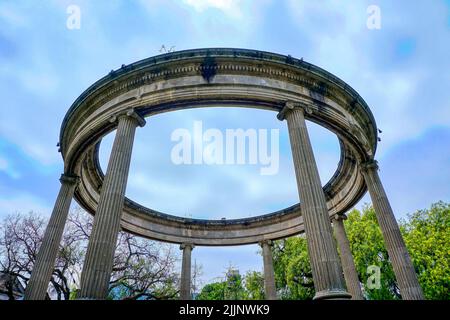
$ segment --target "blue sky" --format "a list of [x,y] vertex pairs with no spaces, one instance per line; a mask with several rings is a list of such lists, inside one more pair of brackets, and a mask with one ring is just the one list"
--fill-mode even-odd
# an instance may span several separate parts
[[[450,201],[450,1],[407,1],[293,0],[289,1],[269,0],[252,1],[230,0],[64,1],[0,0],[0,200],[0,217],[16,211],[26,212],[33,210],[49,216],[59,188],[58,178],[64,165],[56,147],[61,122],[70,105],[83,90],[112,69],[157,54],[163,45],[179,50],[203,47],[235,47],[265,50],[300,57],[333,73],[355,88],[370,106],[382,133],[377,153],[384,185],[398,218],[439,200]],[[259,110],[201,109],[159,115],[149,119],[146,126],[138,130],[132,161],[127,196],[143,204],[168,213],[201,218],[242,217],[273,211],[297,202],[298,198],[285,123],[277,121],[273,113]],[[170,133],[177,128],[192,128],[194,120],[202,120],[205,128],[278,128],[280,132],[280,169],[277,175],[261,176],[256,166],[175,166],[170,161]],[[196,248],[192,256],[204,269],[204,282],[219,276],[230,263],[244,272],[249,269],[262,270],[262,261],[257,246],[222,248]],[[333,173],[339,158],[337,140],[332,134],[317,126],[308,124],[323,185]],[[79,6],[81,13],[81,29],[72,31],[66,27],[67,7],[72,4]],[[369,30],[366,26],[368,5],[378,5],[381,11],[381,30]],[[101,162],[105,169],[113,135],[108,135],[101,146]],[[366,196],[357,206],[371,200]]]

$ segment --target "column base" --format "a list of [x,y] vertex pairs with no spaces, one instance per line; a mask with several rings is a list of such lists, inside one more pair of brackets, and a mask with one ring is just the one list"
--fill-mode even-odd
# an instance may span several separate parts
[[344,290],[335,289],[331,290],[324,290],[316,293],[313,299],[314,300],[347,300],[351,299],[352,296],[347,292]]

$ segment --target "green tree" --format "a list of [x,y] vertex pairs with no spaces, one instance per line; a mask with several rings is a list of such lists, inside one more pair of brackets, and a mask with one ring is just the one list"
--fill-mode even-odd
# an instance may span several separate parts
[[[427,299],[450,299],[450,204],[438,202],[426,210],[420,210],[410,215],[399,223],[404,239],[417,273],[420,284]],[[400,293],[373,207],[366,204],[361,211],[354,209],[348,213],[348,218],[344,223],[358,274],[365,297],[372,300],[378,300],[397,299],[401,298]],[[272,249],[277,291],[281,293],[281,299],[297,299],[301,300],[312,299],[315,293],[308,255],[306,238],[302,235],[276,241]],[[264,299],[264,283],[262,274],[258,272],[248,272],[243,280],[237,271],[230,272],[230,268],[224,281],[208,285],[204,287],[199,297],[211,299]],[[377,266],[380,271],[379,287],[370,286],[373,275],[369,270],[371,266]]]
[[422,288],[427,299],[450,299],[450,204],[439,202],[432,205],[430,209],[426,210],[420,210],[412,214],[408,215],[408,220],[401,220],[401,229],[412,260],[416,269],[419,281]]
[[263,276],[260,272],[250,271],[246,273],[245,277],[242,277],[237,269],[230,268],[226,271],[224,281],[215,282],[205,285],[197,296],[196,300],[261,300],[265,298],[264,289],[264,281]]
[[[400,297],[399,291],[388,255],[384,245],[383,237],[376,218],[375,212],[372,206],[367,205],[363,207],[362,212],[355,209],[348,213],[348,218],[345,222],[346,231],[358,274],[367,299],[381,300],[396,299]],[[369,277],[373,274],[367,271],[369,266],[376,266],[380,268],[380,288],[371,288],[368,284]]]
[[197,295],[196,300],[224,300],[225,298],[225,288],[226,284],[223,280],[222,282],[216,282],[208,284],[207,284],[202,288],[201,292]]
[[211,283],[204,286],[201,291],[197,297],[197,300],[238,300],[245,299],[249,294],[245,292],[244,283],[242,277],[237,269],[230,267],[225,271],[225,277],[223,281]]
[[225,300],[240,300],[244,298],[245,296],[242,277],[239,272],[239,270],[230,267],[227,271],[226,273],[225,288]]
[[244,281],[244,299],[249,300],[261,300],[265,299],[264,284],[264,278],[261,272],[253,271],[248,271],[245,276]]
[[312,299],[314,295],[314,287],[310,265],[308,256],[306,240],[304,236],[295,236],[287,239],[276,241],[273,247],[273,256],[275,276],[277,289],[281,292],[281,299],[286,299],[305,300]]

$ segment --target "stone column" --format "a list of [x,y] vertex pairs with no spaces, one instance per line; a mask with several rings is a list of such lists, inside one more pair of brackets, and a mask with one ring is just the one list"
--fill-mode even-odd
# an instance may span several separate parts
[[78,177],[70,175],[63,174],[60,179],[61,185],[60,190],[44,235],[43,241],[39,249],[33,269],[25,291],[24,300],[45,300],[48,287],[54,267],[68,214],[71,201],[78,181]]
[[402,298],[405,300],[423,300],[424,296],[418,281],[417,276],[393,212],[378,174],[378,165],[375,160],[371,160],[361,164],[361,171],[363,175],[372,200],[378,223],[382,232],[386,248],[394,270]]
[[306,126],[304,112],[313,113],[309,106],[287,102],[285,106],[277,116],[279,120],[287,119],[287,121],[296,177],[299,195],[301,202],[301,211],[303,216],[308,249],[316,294],[314,299],[347,299],[351,297],[346,291],[342,271],[330,221],[328,210],[312,148]]
[[182,263],[181,275],[180,284],[180,300],[192,300],[191,291],[191,255],[194,245],[189,243],[185,243],[180,245],[180,250],[183,250]]
[[264,281],[265,295],[267,300],[276,300],[277,298],[275,281],[275,277],[273,265],[272,252],[271,250],[272,242],[271,240],[261,241],[260,246],[262,247],[262,251],[264,267]]
[[118,122],[117,130],[99,200],[97,211],[95,215],[92,231],[90,237],[85,260],[81,277],[81,282],[80,299],[105,299],[107,296],[118,234],[120,230],[120,225],[131,157],[136,126],[145,126],[145,120],[133,110],[129,110],[112,118],[111,122]]
[[345,280],[348,292],[352,295],[352,300],[364,300],[364,297],[361,288],[358,276],[351,251],[349,242],[346,233],[343,221],[348,218],[344,215],[335,215],[333,219],[333,225],[335,237],[339,248],[342,266]]

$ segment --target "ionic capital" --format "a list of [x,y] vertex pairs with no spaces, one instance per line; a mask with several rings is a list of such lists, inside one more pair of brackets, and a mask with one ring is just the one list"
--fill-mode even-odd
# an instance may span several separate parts
[[342,221],[347,220],[347,216],[344,214],[336,214],[334,215],[333,216],[333,221]]
[[191,252],[194,248],[196,246],[192,243],[184,243],[180,244],[180,250],[184,250],[185,249],[190,248]]
[[145,126],[146,122],[147,121],[132,108],[121,112],[111,117],[109,121],[112,123],[114,123],[118,121],[122,118],[130,118],[134,120],[138,126],[142,127]]
[[273,246],[273,241],[268,239],[269,240],[264,240],[259,242],[259,244],[261,247],[261,249],[264,245],[268,245],[269,247]]
[[373,170],[377,171],[379,169],[378,162],[374,159],[372,159],[365,162],[362,162],[359,164],[360,170],[364,173],[368,172],[369,170]]
[[68,184],[78,184],[80,180],[78,176],[69,174],[61,174],[60,180],[61,184],[67,183]]
[[301,110],[303,113],[312,114],[314,110],[313,111],[313,106],[300,102],[286,101],[284,106],[279,113],[278,112],[277,118],[281,121],[285,120],[289,113],[290,114],[294,109],[297,110]]

